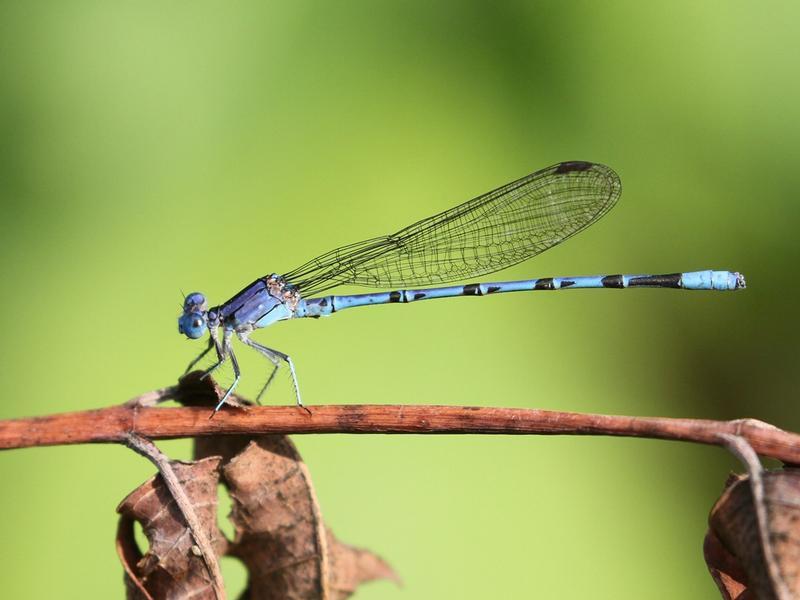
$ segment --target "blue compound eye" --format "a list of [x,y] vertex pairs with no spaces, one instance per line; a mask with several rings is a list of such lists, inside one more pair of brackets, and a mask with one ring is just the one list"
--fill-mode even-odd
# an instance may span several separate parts
[[203,336],[206,330],[206,321],[204,316],[202,313],[194,312],[186,312],[178,318],[179,332],[191,339],[197,339]]
[[192,312],[196,310],[204,310],[205,306],[206,300],[203,294],[198,292],[194,292],[187,295],[184,302],[184,310],[188,312]]

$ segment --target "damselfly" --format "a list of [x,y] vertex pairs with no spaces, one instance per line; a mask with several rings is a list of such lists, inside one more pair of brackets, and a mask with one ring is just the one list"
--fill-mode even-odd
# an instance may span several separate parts
[[[458,296],[484,296],[507,292],[593,288],[616,288],[650,287],[695,290],[735,290],[745,288],[744,276],[735,272],[710,270],[656,275],[607,275],[583,277],[556,277],[427,288],[408,288],[447,283],[494,272],[528,259],[564,241],[597,221],[613,207],[622,192],[618,175],[605,165],[579,161],[558,163],[388,235],[337,248],[281,275],[274,273],[258,279],[223,304],[208,308],[205,296],[197,291],[185,297],[183,312],[178,320],[179,331],[194,340],[209,332],[208,347],[187,367],[187,372],[214,348],[218,360],[205,374],[210,374],[230,359],[235,378],[214,412],[220,409],[240,381],[240,368],[231,344],[234,336],[266,357],[274,366],[257,399],[266,391],[282,362],[288,364],[298,405],[303,407],[294,364],[288,355],[249,339],[252,331],[286,319],[327,316],[348,308],[389,303],[404,303]],[[403,287],[392,291],[353,295],[318,295],[342,283],[374,287]]]

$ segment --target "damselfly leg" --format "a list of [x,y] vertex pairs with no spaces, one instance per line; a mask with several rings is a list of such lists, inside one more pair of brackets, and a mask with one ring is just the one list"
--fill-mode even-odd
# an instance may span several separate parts
[[272,362],[275,367],[267,382],[258,397],[260,397],[272,380],[277,371],[280,360],[286,362],[289,367],[295,393],[297,406],[310,413],[309,409],[303,405],[301,398],[300,392],[294,365],[292,359],[288,355],[276,350],[262,345],[249,339],[246,333],[240,333],[239,337],[242,342],[256,350]]

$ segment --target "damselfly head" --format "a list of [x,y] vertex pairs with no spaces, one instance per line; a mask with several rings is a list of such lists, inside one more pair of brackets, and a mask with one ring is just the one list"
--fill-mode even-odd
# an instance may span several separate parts
[[197,339],[203,336],[207,328],[207,323],[206,300],[203,294],[195,292],[186,296],[183,307],[183,313],[178,320],[179,332],[191,339]]

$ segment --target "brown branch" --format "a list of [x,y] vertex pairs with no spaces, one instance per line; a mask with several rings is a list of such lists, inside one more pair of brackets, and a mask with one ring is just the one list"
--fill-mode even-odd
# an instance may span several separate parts
[[665,439],[724,446],[721,433],[744,437],[758,454],[800,465],[800,435],[784,431],[754,419],[730,421],[603,415],[528,409],[480,407],[402,405],[331,405],[311,407],[310,414],[293,406],[226,408],[210,420],[208,407],[162,408],[123,405],[103,409],[0,421],[0,449],[80,443],[125,443],[131,433],[153,440],[226,434],[298,434],[321,433],[382,434],[459,434],[600,435]]

